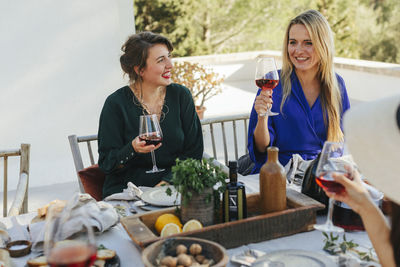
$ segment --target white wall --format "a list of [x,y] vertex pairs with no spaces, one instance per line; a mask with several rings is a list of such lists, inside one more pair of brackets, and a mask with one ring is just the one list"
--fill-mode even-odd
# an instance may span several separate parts
[[[134,33],[133,0],[38,0],[32,1],[28,0],[14,1],[0,0],[0,150],[18,148],[21,143],[31,143],[30,178],[30,187],[77,180],[67,137],[69,134],[86,135],[97,133],[99,114],[105,99],[108,95],[126,83],[119,65],[120,47],[129,34]],[[16,160],[9,160],[9,190],[16,187],[16,176],[19,165]],[[0,184],[2,184],[3,160],[0,164]]]

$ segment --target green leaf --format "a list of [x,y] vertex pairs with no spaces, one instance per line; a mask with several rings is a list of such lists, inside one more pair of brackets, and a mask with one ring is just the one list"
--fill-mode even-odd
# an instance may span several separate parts
[[168,187],[165,192],[166,192],[167,195],[170,196],[172,195],[172,191],[170,187]]
[[370,261],[374,260],[372,253],[373,249],[374,248],[369,248],[369,252],[365,252],[359,251],[355,248],[359,246],[359,245],[352,240],[348,242],[344,233],[342,237],[343,241],[339,243],[339,235],[336,236],[332,233],[328,234],[324,232],[322,232],[323,236],[325,237],[324,242],[323,250],[327,252],[332,255],[336,255],[340,253],[341,253],[345,254],[348,250],[352,250],[353,251],[358,255],[360,259],[366,261]]
[[[176,159],[176,165],[172,167],[172,178],[171,183],[174,184],[177,190],[182,196],[185,206],[189,202],[192,196],[191,192],[195,192],[199,193],[203,192],[207,188],[212,188],[215,184],[219,184],[218,188],[215,190],[221,193],[225,190],[226,184],[225,179],[227,178],[225,173],[218,167],[212,164],[212,159],[208,160],[205,159],[199,160],[188,158],[189,159],[182,160]],[[211,200],[211,196],[209,199]]]
[[344,243],[342,243],[339,245],[342,252],[345,253],[347,249],[347,247],[346,243],[342,242]]

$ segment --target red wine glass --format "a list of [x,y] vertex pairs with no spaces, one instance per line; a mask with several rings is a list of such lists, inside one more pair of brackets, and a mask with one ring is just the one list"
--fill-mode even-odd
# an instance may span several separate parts
[[[271,94],[272,96],[272,91],[279,83],[279,77],[274,58],[272,57],[258,57],[257,62],[255,76],[255,80],[256,84],[260,89],[265,90],[271,90]],[[279,115],[279,113],[273,112],[271,111],[272,105],[269,105],[266,113],[259,115],[262,116],[272,116]]]
[[[97,250],[92,227],[89,223],[88,212],[84,210],[86,207],[80,207],[76,209],[72,209],[72,204],[77,202],[73,200],[68,202],[66,207],[62,210],[55,206],[51,205],[46,216],[46,220],[44,242],[44,250],[49,266],[54,267],[88,267],[92,265],[96,259]],[[79,197],[77,193],[74,198]]]
[[[316,173],[316,183],[321,187],[330,192],[340,193],[345,190],[343,186],[335,181],[332,177],[332,173],[338,173],[346,175],[349,173],[350,167],[345,168],[346,164],[339,158],[344,156],[344,143],[338,142],[328,142],[327,140],[324,144],[319,161],[317,166]],[[333,206],[334,200],[329,197],[329,202],[327,218],[326,222],[323,224],[315,224],[314,227],[315,229],[326,232],[342,232],[345,230],[343,228],[333,225],[332,218]]]
[[[141,115],[140,118],[139,139],[146,142],[146,145],[153,145],[155,146],[162,142],[163,137],[160,125],[156,114],[153,114],[149,115]],[[153,149],[151,152],[153,167],[151,170],[146,171],[146,173],[155,173],[164,171],[164,169],[159,169],[156,164],[155,154]]]

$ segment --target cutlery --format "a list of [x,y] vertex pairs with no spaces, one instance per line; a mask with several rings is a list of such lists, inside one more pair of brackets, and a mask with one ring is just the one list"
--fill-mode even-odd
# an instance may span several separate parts
[[137,214],[137,211],[134,207],[132,203],[128,201],[124,201],[127,205],[127,207],[130,213],[135,214]]
[[137,207],[139,207],[147,205],[144,201],[140,200],[133,202],[132,204]]

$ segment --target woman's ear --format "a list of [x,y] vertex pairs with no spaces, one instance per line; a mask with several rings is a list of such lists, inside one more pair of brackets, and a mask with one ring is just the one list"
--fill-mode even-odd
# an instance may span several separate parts
[[139,66],[134,66],[134,70],[137,75],[140,76],[139,70]]

